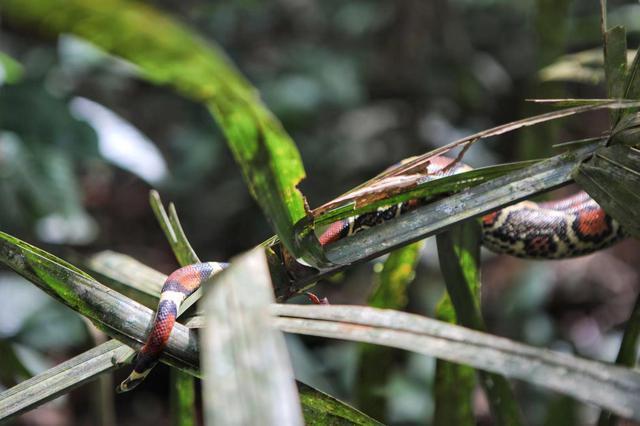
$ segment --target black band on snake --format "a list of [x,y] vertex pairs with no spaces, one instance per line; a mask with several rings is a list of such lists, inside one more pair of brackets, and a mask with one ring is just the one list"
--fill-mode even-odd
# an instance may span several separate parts
[[[571,196],[560,200],[540,203],[525,201],[484,216],[482,220],[482,242],[485,247],[495,252],[529,259],[561,259],[584,255],[608,247],[626,236],[619,224],[604,212],[602,208],[583,191]],[[169,276],[163,287],[154,325],[145,345],[138,355],[133,372],[118,388],[118,392],[128,391],[140,383],[158,361],[173,327],[180,304],[208,278],[225,268],[226,264],[211,262],[187,266],[176,271]],[[318,238],[323,246],[390,220],[427,202],[418,198],[382,208],[375,211],[332,223]],[[425,174],[433,179],[470,170],[470,167],[446,157],[431,158]]]

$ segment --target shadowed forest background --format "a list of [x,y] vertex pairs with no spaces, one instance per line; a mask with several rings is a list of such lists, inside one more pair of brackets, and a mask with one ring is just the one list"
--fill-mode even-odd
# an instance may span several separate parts
[[[524,101],[530,98],[606,98],[598,65],[555,74],[548,67],[566,54],[601,48],[599,3],[585,0],[532,1],[484,0],[325,1],[303,0],[216,2],[190,0],[145,2],[194,28],[206,39],[217,40],[242,73],[258,88],[265,104],[279,118],[300,149],[308,176],[301,185],[312,207],[329,200],[405,158],[418,155],[480,130],[549,110]],[[124,253],[168,274],[178,267],[149,207],[148,192],[153,187],[175,204],[188,237],[201,259],[223,261],[256,245],[273,234],[256,203],[252,200],[221,134],[205,108],[163,87],[144,82],[133,65],[104,53],[71,34],[53,38],[38,29],[4,19],[0,5],[0,50],[22,64],[20,81],[12,82],[9,67],[0,68],[0,229],[70,260],[107,249]],[[534,345],[608,361],[615,359],[623,326],[640,289],[640,245],[629,239],[603,252],[573,260],[534,262],[483,252],[483,311],[490,332]],[[395,350],[374,373],[385,376],[384,386],[364,389],[358,344],[287,335],[297,378],[353,404],[381,421],[401,425],[429,424],[435,410],[431,393],[435,360],[419,355]],[[91,346],[93,341],[81,317],[57,303],[14,274],[0,269],[0,391]],[[558,152],[551,145],[601,134],[608,127],[608,113],[600,111],[510,134],[473,145],[464,161],[475,167],[502,162],[540,158]],[[599,410],[517,381],[514,388],[529,425],[594,424]],[[136,392],[115,397],[118,424],[168,424],[167,367],[159,366]],[[407,310],[431,317],[444,289],[433,241],[426,242],[408,298]],[[15,424],[92,424],[89,384],[22,417]],[[316,286],[315,293],[333,303],[365,304],[374,282],[375,263],[370,261]],[[640,38],[640,4],[630,1],[610,1],[609,23],[626,25],[629,47],[635,49]],[[479,419],[489,425],[487,400],[479,389],[472,402]],[[575,189],[563,188],[557,196]]]

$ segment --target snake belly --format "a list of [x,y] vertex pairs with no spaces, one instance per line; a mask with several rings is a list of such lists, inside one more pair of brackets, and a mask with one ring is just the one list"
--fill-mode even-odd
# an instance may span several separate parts
[[[622,227],[583,191],[572,196],[554,201],[540,203],[525,201],[486,215],[482,218],[482,244],[491,251],[529,259],[561,259],[585,255],[609,246],[625,237]],[[167,343],[181,303],[206,280],[227,267],[226,263],[207,262],[186,266],[172,273],[164,283],[157,311],[151,331],[145,344],[138,354],[131,375],[116,388],[117,393],[129,391],[142,382],[156,364]],[[429,200],[413,199],[402,203],[380,208],[376,211],[338,221],[330,225],[318,238],[322,246],[326,245],[369,228],[380,225],[406,212],[425,204]],[[430,159],[425,175],[434,179],[470,170],[469,166],[441,156]]]

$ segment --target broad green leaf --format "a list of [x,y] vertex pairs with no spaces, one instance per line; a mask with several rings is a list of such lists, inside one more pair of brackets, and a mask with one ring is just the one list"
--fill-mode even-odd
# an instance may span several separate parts
[[207,324],[202,336],[202,364],[204,372],[203,395],[206,424],[242,424],[303,425],[303,417],[283,334],[275,328],[269,314],[269,304],[275,301],[264,251],[258,248],[234,260],[229,268],[206,282],[202,304]]
[[302,406],[305,424],[309,426],[333,425],[337,426],[348,425],[376,426],[382,424],[341,401],[336,399],[331,396],[299,382],[298,385],[298,390]]
[[640,238],[640,222],[637,215],[640,210],[640,194],[636,191],[640,186],[640,150],[624,145],[615,145],[608,147],[604,147],[600,149],[591,157],[582,162],[574,171],[573,176],[576,182],[595,200],[602,206],[607,213],[621,223],[626,233],[637,238]]
[[[183,95],[207,106],[226,135],[228,143],[242,171],[251,192],[286,247],[295,255],[313,261],[314,257],[301,249],[294,235],[294,224],[306,215],[304,200],[297,187],[305,175],[300,155],[294,143],[277,120],[261,102],[256,90],[235,68],[224,53],[215,44],[203,40],[194,32],[144,3],[121,0],[0,0],[0,10],[7,19],[56,34],[72,33],[94,43],[102,49],[126,59],[137,65],[143,76],[154,83],[170,85]],[[310,249],[318,251],[320,246],[312,242]]]
[[4,84],[12,84],[18,82],[22,77],[24,71],[22,65],[14,59],[8,55],[0,51],[0,87]]
[[[487,331],[480,310],[480,243],[481,233],[479,225],[476,221],[468,221],[453,228],[437,236],[438,253],[442,272],[450,299],[455,312],[456,319],[459,324],[480,331]],[[478,371],[479,381],[487,394],[497,425],[514,425],[523,424],[520,411],[508,382],[503,376],[483,371]],[[471,398],[469,393],[465,398]]]
[[134,351],[116,340],[111,340],[60,364],[55,367],[24,381],[0,394],[0,422],[10,419],[68,392],[84,383],[96,379],[98,375],[115,369],[120,366],[113,361],[130,357]]

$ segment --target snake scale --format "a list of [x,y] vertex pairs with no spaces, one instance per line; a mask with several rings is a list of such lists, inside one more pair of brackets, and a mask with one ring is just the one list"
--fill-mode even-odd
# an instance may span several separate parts
[[[482,242],[485,247],[495,252],[529,259],[561,259],[584,255],[608,247],[626,236],[618,223],[604,212],[602,208],[583,191],[563,199],[540,203],[525,201],[486,215],[482,219]],[[142,382],[158,361],[166,345],[175,322],[180,304],[206,280],[227,267],[224,263],[208,262],[186,266],[173,272],[164,283],[153,326],[145,344],[138,354],[131,375],[116,388],[119,393],[129,391]],[[402,203],[380,208],[376,211],[338,221],[330,225],[318,238],[322,246],[326,245],[368,228],[381,224],[427,202],[420,199],[413,199]],[[441,155],[430,160],[425,175],[433,179],[468,170],[471,168]]]

